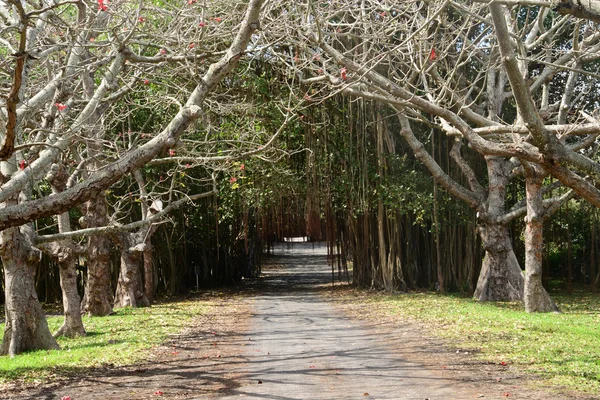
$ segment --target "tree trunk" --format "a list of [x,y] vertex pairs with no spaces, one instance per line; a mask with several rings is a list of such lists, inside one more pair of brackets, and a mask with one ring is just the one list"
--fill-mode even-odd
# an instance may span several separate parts
[[82,321],[81,302],[79,294],[77,290],[77,284],[76,257],[74,256],[67,260],[59,262],[60,286],[61,284],[62,293],[64,316],[65,318],[63,324],[55,334],[54,337],[65,336],[70,337],[85,336],[86,332]]
[[501,224],[496,221],[505,213],[505,203],[506,187],[510,170],[508,162],[501,157],[486,157],[488,172],[489,186],[487,204],[487,215],[483,216],[479,226],[479,231],[485,251],[482,267],[475,292],[473,297],[480,301],[523,301],[524,280],[519,263],[514,253],[507,223]]
[[[77,245],[70,239],[55,243],[45,246],[41,249],[57,260],[59,267],[60,282],[63,302],[64,317],[65,317],[63,324],[54,335],[56,337],[63,336],[72,337],[83,336],[86,334],[81,316],[81,302],[77,287]],[[59,193],[65,190],[69,175],[61,164],[54,164],[51,169],[46,178],[51,185],[53,193]],[[58,215],[58,227],[60,233],[71,232],[71,226],[69,212],[68,211]]]
[[154,280],[153,257],[153,248],[150,236],[146,240],[143,255],[144,282],[144,295],[147,300],[149,304],[152,304],[154,299]]
[[525,262],[526,268],[524,294],[524,298],[525,308],[527,312],[555,312],[559,310],[544,288],[542,282],[543,221],[543,210],[541,186],[542,186],[542,178],[535,173],[531,173],[526,178],[526,188],[527,212],[525,234],[525,245],[526,257]]
[[[110,250],[110,241],[106,235],[98,234],[89,237],[87,245],[87,264],[88,268],[84,299],[82,305],[82,311],[91,316],[102,316],[109,315],[112,311],[111,269]],[[84,218],[85,223],[81,223],[86,227],[99,227],[108,225],[108,218],[106,214],[106,204],[104,196],[102,195],[91,200],[86,203],[86,214]]]
[[6,228],[0,233],[1,241],[0,254],[4,270],[6,300],[5,307],[6,320],[4,334],[0,354],[12,357],[27,350],[48,349],[58,349],[59,346],[49,330],[45,316],[35,291],[35,276],[37,264],[40,260],[41,252],[32,247],[30,239],[26,233],[21,231],[29,228],[26,227]]
[[126,232],[115,235],[120,247],[120,259],[121,263],[118,281],[115,296],[114,306],[117,308],[124,307],[134,307],[147,306],[150,304],[144,294],[144,290],[140,268],[140,264],[142,256],[143,246],[136,246],[136,235]]

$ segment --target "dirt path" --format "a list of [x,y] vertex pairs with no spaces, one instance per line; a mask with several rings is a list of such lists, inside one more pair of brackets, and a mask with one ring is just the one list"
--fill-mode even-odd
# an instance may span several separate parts
[[275,265],[280,264],[281,268],[266,268],[264,275],[264,287],[260,295],[252,298],[254,313],[247,336],[252,339],[246,347],[247,371],[240,386],[232,389],[226,399],[240,398],[289,400],[296,399],[468,399],[480,398],[497,399],[515,398],[526,399],[547,399],[547,395],[525,390],[506,371],[495,371],[493,376],[483,369],[476,371],[465,369],[448,370],[447,362],[455,363],[456,357],[435,341],[422,337],[414,325],[393,326],[348,317],[338,299],[322,295],[329,292],[328,283],[331,279],[331,270],[327,267],[324,247],[296,243],[292,246],[283,246],[276,249],[277,257],[271,260]]
[[0,399],[58,399],[68,395],[72,400],[89,399],[160,399],[239,398],[288,400],[297,399],[519,399],[568,399],[572,397],[537,392],[524,388],[524,378],[507,367],[489,365],[449,348],[442,343],[423,334],[417,326],[391,320],[360,319],[361,304],[345,304],[345,297],[330,291],[331,270],[327,267],[324,247],[296,243],[278,247],[259,284],[249,285],[243,294],[216,297],[212,312],[198,318],[186,332],[176,336],[152,353],[147,363],[125,368],[111,368],[87,371],[70,379],[41,387],[19,388],[0,394]]

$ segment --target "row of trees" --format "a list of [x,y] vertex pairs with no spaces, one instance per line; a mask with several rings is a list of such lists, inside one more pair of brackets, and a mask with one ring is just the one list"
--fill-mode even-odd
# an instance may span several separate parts
[[[600,168],[595,160],[599,125],[594,112],[600,36],[595,28],[597,3],[504,1],[482,2],[390,2],[383,0],[312,2],[164,1],[48,0],[40,2],[0,1],[3,142],[1,150],[0,231],[6,318],[1,353],[13,356],[26,349],[57,348],[37,299],[34,279],[42,251],[54,259],[59,268],[66,322],[58,334],[84,335],[81,310],[91,315],[108,315],[114,307],[150,305],[157,287],[153,239],[170,212],[194,201],[208,209],[193,208],[180,215],[179,226],[209,237],[197,250],[206,280],[222,263],[224,280],[255,274],[260,252],[298,226],[298,211],[306,214],[306,231],[313,238],[327,238],[340,252],[339,263],[353,262],[355,283],[393,290],[428,284],[434,274],[440,289],[475,280],[479,265],[475,224],[485,254],[473,295],[480,300],[524,300],[527,311],[557,310],[542,284],[542,223],[574,195],[600,206],[600,193],[595,184]],[[512,223],[525,216],[525,278],[513,249]],[[83,258],[87,264],[83,300],[78,294],[77,264]],[[451,252],[455,277],[449,279],[441,254]],[[441,248],[449,234],[464,238],[450,250]],[[445,213],[459,223],[454,231],[441,228]],[[422,173],[418,161],[433,175],[434,185]],[[458,199],[477,213],[475,217],[451,199]],[[119,255],[118,270],[111,266],[111,251]],[[437,267],[422,275],[419,264],[433,265]],[[119,271],[114,291],[110,271]],[[169,253],[170,272],[176,270],[174,257]],[[293,171],[307,174],[301,183]],[[435,227],[429,234],[426,219]],[[162,278],[175,286],[179,280]]]

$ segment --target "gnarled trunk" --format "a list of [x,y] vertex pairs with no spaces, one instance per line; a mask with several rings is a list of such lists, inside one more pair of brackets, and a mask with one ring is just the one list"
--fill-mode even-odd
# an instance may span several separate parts
[[[104,316],[112,313],[111,267],[110,252],[110,242],[107,236],[102,234],[97,234],[89,237],[86,250],[87,262],[87,281],[85,289],[84,299],[82,303],[82,311],[91,316]],[[104,196],[101,195],[91,200],[86,203],[86,214],[83,220],[85,227],[100,227],[108,225],[108,219],[106,211],[106,204]]]
[[486,214],[482,219],[479,226],[479,233],[485,250],[485,254],[476,289],[474,293],[474,298],[480,301],[521,301],[523,297],[524,280],[519,263],[515,256],[508,228],[508,222],[501,223],[497,221],[505,212],[505,204],[506,188],[510,171],[510,162],[500,157],[488,157],[486,159],[488,170],[489,185]]
[[543,218],[544,214],[541,188],[543,179],[534,173],[526,178],[526,188],[527,212],[525,234],[526,267],[524,293],[525,308],[527,312],[557,312],[558,308],[545,289],[542,284],[542,261],[543,239]]
[[121,264],[115,297],[114,307],[134,307],[147,306],[150,304],[144,294],[144,288],[142,284],[142,280],[140,268],[140,263],[142,254],[142,250],[131,246],[134,245],[133,234],[127,233],[120,233],[117,238],[121,249]]
[[482,267],[474,294],[474,298],[480,301],[519,301],[523,300],[523,296],[524,280],[519,263],[514,253],[508,228],[506,225],[494,224],[482,224],[479,228],[479,232],[482,240],[485,253]]
[[30,239],[26,233],[21,231],[29,229],[26,227],[4,229],[0,234],[2,244],[0,250],[4,270],[5,286],[5,308],[6,322],[0,354],[14,356],[27,350],[48,349],[59,349],[58,344],[50,332],[45,316],[35,291],[35,276],[37,265],[40,259],[40,251],[32,247]]

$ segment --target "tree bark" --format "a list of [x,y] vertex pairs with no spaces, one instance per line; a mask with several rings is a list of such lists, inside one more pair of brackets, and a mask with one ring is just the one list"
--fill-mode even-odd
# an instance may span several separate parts
[[143,255],[144,284],[144,294],[149,304],[152,304],[154,299],[154,280],[153,257],[153,247],[151,241],[151,236],[146,239]]
[[480,301],[519,301],[523,300],[523,296],[524,280],[519,263],[514,253],[508,228],[507,226],[498,224],[490,224],[486,225],[480,225],[479,230],[485,252],[484,258],[476,289],[474,294],[474,298]]
[[543,221],[542,186],[542,178],[534,172],[526,175],[526,186],[527,212],[525,232],[526,270],[525,277],[524,298],[525,308],[527,312],[557,312],[558,308],[544,288],[542,282]]
[[40,260],[41,252],[31,246],[30,236],[25,232],[29,227],[20,228],[10,228],[1,232],[2,245],[0,249],[0,254],[4,270],[6,300],[5,307],[6,324],[0,354],[12,357],[27,350],[48,349],[58,349],[59,346],[49,330],[45,315],[39,302],[35,289],[35,276],[37,264]]
[[[81,301],[77,287],[77,259],[78,257],[77,246],[70,238],[62,241],[53,243],[47,246],[42,244],[41,249],[57,260],[59,267],[60,282],[63,302],[64,318],[65,317],[63,324],[54,335],[55,337],[64,336],[70,337],[85,336],[86,333],[81,316]],[[64,167],[59,164],[54,164],[45,178],[51,183],[53,193],[59,193],[65,190],[68,179],[68,175]],[[71,226],[69,212],[68,211],[58,215],[58,223],[59,233],[71,232]]]
[[[111,275],[110,242],[107,236],[102,234],[90,236],[88,240],[86,251],[87,255],[87,283],[85,289],[84,299],[82,305],[82,311],[91,316],[106,316],[113,312],[112,304]],[[94,198],[86,203],[86,214],[84,218],[84,223],[85,227],[100,227],[108,225],[108,219],[106,211],[106,202],[104,196],[101,195]]]
[[485,254],[476,289],[474,293],[474,298],[480,301],[523,301],[524,280],[519,263],[514,253],[507,222],[498,222],[500,217],[505,214],[505,198],[510,162],[500,157],[486,157],[489,185],[486,209],[486,215],[482,216],[479,228],[479,233],[485,250]]
[[117,308],[126,307],[133,307],[148,306],[149,302],[145,296],[140,269],[140,263],[142,254],[141,249],[134,248],[135,242],[134,238],[135,234],[125,233],[121,233],[117,238],[119,243],[121,256],[121,265],[115,296],[114,306]]

